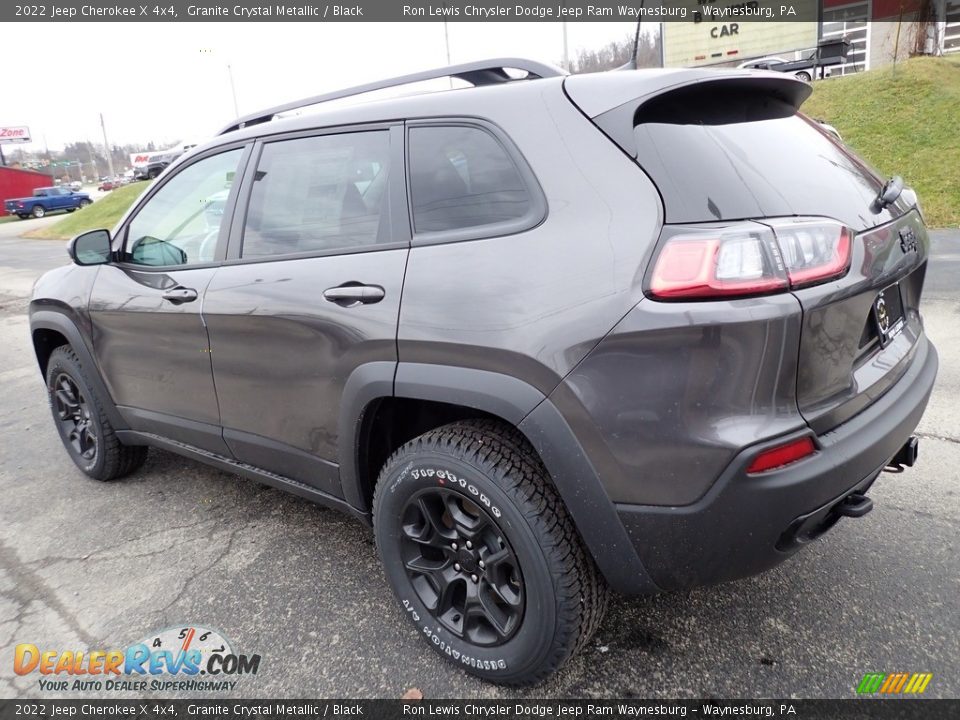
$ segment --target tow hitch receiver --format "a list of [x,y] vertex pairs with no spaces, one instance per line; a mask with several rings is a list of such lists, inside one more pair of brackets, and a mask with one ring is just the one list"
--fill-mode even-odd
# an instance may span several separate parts
[[852,493],[835,506],[835,510],[840,516],[851,518],[861,518],[873,509],[873,501],[862,493]]
[[919,451],[919,439],[915,436],[911,436],[898,452],[891,460],[888,464],[885,470],[889,472],[902,472],[904,467],[912,467],[915,463],[918,457]]

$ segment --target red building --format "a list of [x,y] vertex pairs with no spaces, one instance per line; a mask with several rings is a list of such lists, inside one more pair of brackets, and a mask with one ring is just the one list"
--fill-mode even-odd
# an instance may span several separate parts
[[4,208],[4,201],[8,199],[30,196],[35,188],[52,186],[54,184],[52,178],[46,174],[29,170],[0,166],[0,216],[6,215]]

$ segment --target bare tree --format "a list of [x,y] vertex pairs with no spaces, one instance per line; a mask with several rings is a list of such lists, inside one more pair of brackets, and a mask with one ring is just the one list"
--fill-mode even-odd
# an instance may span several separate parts
[[[581,49],[571,63],[570,71],[575,74],[606,71],[625,65],[630,59],[633,52],[634,40],[633,36],[627,36],[621,40],[611,42],[597,50],[591,50]],[[646,33],[640,33],[637,51],[637,67],[660,67],[660,39],[659,34],[653,35]]]

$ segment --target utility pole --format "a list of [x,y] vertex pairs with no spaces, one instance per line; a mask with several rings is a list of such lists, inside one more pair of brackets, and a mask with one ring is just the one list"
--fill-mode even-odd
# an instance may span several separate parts
[[6,166],[6,160],[3,151],[3,147],[1,142],[0,145],[0,166]]
[[92,143],[88,140],[86,143],[92,171],[93,180],[98,182],[99,178],[99,169],[95,160]]
[[100,112],[100,119],[107,159],[110,179],[111,178],[115,177],[112,155],[112,151],[108,141],[103,114]]
[[565,20],[562,24],[563,56],[562,63],[563,69],[569,72],[570,70],[570,65],[568,47],[568,30],[567,26],[568,24]]
[[240,115],[239,113],[234,80],[231,64],[227,64],[227,68],[229,77],[232,95],[233,104],[234,108],[234,117],[239,119]]

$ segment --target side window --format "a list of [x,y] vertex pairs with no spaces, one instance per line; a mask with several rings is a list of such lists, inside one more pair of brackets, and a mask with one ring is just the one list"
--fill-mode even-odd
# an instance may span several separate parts
[[535,211],[531,195],[515,163],[501,143],[489,132],[474,126],[425,126],[411,128],[409,134],[410,183],[415,233],[427,233],[490,226],[490,232],[512,225]]
[[213,261],[226,203],[243,150],[236,149],[203,159],[181,170],[161,187],[137,213],[129,224],[124,255],[125,261],[135,264],[153,266],[184,265]]
[[325,252],[370,246],[391,241],[388,212],[388,189],[390,169],[389,131],[369,131],[293,139],[265,143],[259,160],[245,223],[241,257],[248,258],[311,252]]

